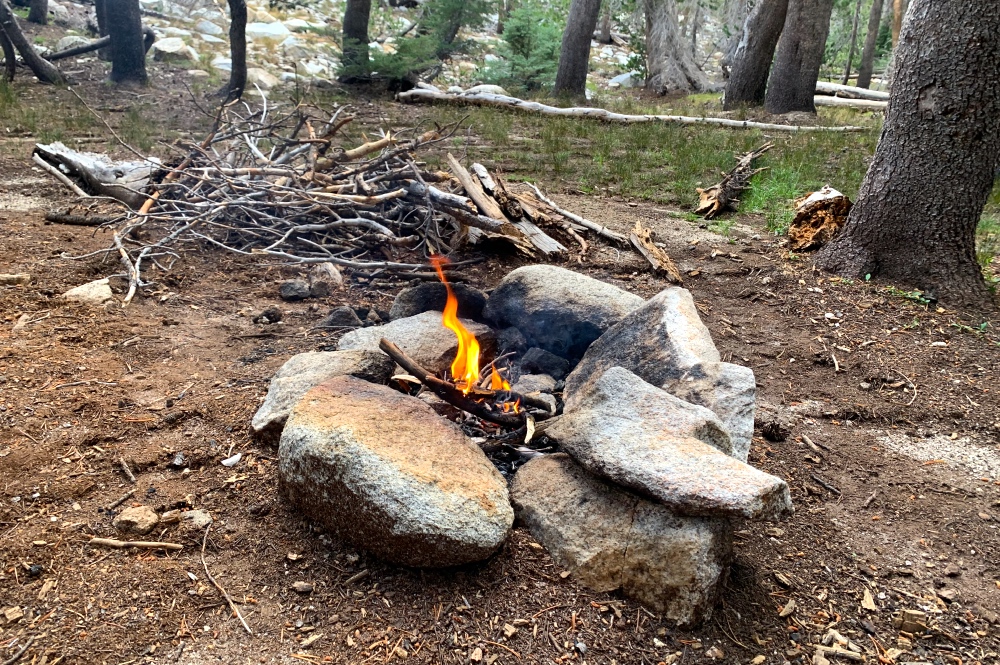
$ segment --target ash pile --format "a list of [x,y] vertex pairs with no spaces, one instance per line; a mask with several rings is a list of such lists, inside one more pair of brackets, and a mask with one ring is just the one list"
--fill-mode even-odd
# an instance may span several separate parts
[[709,618],[732,561],[734,531],[752,520],[778,520],[793,513],[787,483],[746,464],[753,431],[756,385],[751,369],[722,361],[687,289],[672,286],[647,301],[611,285],[560,267],[534,264],[511,271],[491,293],[427,283],[399,293],[388,324],[352,330],[341,337],[338,350],[295,355],[277,372],[251,426],[261,436],[279,440],[280,478],[283,497],[325,531],[392,563],[411,567],[446,567],[478,561],[497,554],[517,519],[581,583],[597,591],[619,590],[680,624],[694,624]]

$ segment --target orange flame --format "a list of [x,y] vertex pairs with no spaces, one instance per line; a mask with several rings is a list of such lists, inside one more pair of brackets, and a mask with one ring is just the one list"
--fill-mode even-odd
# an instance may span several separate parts
[[491,364],[491,384],[490,388],[495,391],[500,390],[510,390],[511,386],[498,372],[493,364]]
[[457,315],[458,303],[453,291],[444,274],[442,267],[448,261],[442,256],[432,256],[431,261],[440,279],[446,288],[447,294],[446,305],[443,312],[442,322],[445,327],[453,331],[458,339],[458,350],[451,367],[452,378],[455,384],[467,395],[477,383],[480,376],[479,368],[480,346],[477,339],[460,321]]

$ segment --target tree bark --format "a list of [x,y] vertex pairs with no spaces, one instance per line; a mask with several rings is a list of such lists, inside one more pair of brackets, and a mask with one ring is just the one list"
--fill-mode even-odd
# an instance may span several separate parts
[[366,77],[371,71],[370,63],[368,30],[371,8],[371,0],[347,0],[343,24],[341,81],[348,81]]
[[13,45],[3,29],[2,25],[0,25],[0,49],[4,57],[4,71],[3,76],[4,80],[10,82],[14,80],[16,72],[16,52]]
[[817,257],[817,265],[846,276],[877,275],[921,290],[955,305],[987,306],[993,304],[975,254],[975,229],[991,190],[1000,152],[1000,15],[989,0],[914,0],[902,29],[894,66],[891,98],[875,156],[861,186],[857,202],[840,234]]
[[[95,8],[95,13],[98,26],[98,33],[101,38],[109,35],[107,24],[107,4],[114,0],[94,0]],[[110,46],[99,50],[98,55],[99,59],[106,61],[111,61],[112,55]]]
[[48,25],[48,0],[31,0],[29,13],[27,21],[41,25]]
[[849,49],[845,71],[842,81],[842,85],[847,85],[850,78],[851,69],[856,48],[859,23],[863,0],[857,0],[855,12],[853,20]]
[[859,67],[857,87],[869,89],[873,70],[877,39],[881,23],[881,17],[883,9],[883,0],[873,0],[867,28],[866,38]]
[[785,22],[788,4],[788,0],[758,0],[744,25],[741,37],[732,59],[732,67],[723,100],[723,110],[732,110],[741,106],[761,106],[764,102],[769,74],[776,47]]
[[765,108],[769,113],[808,112],[815,113],[814,97],[819,71],[823,58],[834,0],[789,0],[788,9],[765,98]]
[[611,36],[613,13],[612,7],[613,3],[612,0],[608,0],[602,4],[604,8],[601,13],[596,38],[597,42],[603,44],[612,44],[612,34]]
[[646,88],[659,94],[700,91],[708,87],[708,79],[695,62],[689,48],[679,40],[678,14],[675,0],[645,0],[647,73]]
[[901,29],[906,10],[906,4],[905,0],[892,0],[892,8],[893,12],[891,25],[892,43],[893,49],[897,46],[899,41]]
[[247,83],[247,56],[246,27],[248,16],[246,0],[228,0],[230,15],[229,39],[230,43],[231,63],[230,78],[226,87],[221,94],[227,103],[241,98]]
[[56,67],[39,56],[23,33],[7,0],[0,0],[0,26],[23,59],[24,63],[29,67],[39,81],[46,83],[60,84],[65,83],[65,79]]
[[589,65],[591,42],[600,10],[601,0],[572,0],[566,26],[562,39],[559,63],[552,94],[579,97],[585,96],[586,79]]
[[110,80],[115,83],[137,84],[145,85],[148,81],[145,65],[145,52],[139,0],[105,0],[107,13],[106,17],[109,34],[111,38],[112,68]]
[[717,48],[724,54],[720,61],[723,78],[729,79],[735,56],[743,34],[744,25],[747,19],[747,0],[726,0],[722,12],[722,29],[725,36]]

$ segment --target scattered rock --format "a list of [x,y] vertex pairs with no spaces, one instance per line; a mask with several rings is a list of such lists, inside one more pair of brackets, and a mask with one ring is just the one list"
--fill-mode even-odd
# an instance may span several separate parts
[[68,35],[59,39],[55,46],[55,51],[59,52],[73,48],[90,44],[91,40],[79,35]]
[[348,329],[358,328],[364,325],[353,308],[349,306],[343,305],[330,310],[326,317],[317,324],[317,328],[323,328],[333,330],[349,328]]
[[175,469],[181,469],[187,466],[187,461],[185,456],[183,452],[177,452],[171,460],[169,466]]
[[183,38],[179,37],[165,37],[154,42],[151,49],[155,60],[168,62],[177,61],[191,60],[198,61],[198,55],[193,49],[186,44]]
[[335,291],[343,287],[343,278],[338,268],[333,263],[325,262],[316,265],[311,268],[309,272],[309,284],[310,292],[313,297],[328,297]]
[[290,587],[297,593],[303,594],[307,594],[311,593],[314,589],[314,585],[311,583],[303,581],[296,581]]
[[484,316],[501,327],[513,326],[519,329],[530,346],[535,346],[571,360],[580,358],[590,344],[629,313],[642,305],[643,301],[640,297],[598,280],[560,267],[545,265],[532,265],[519,268],[507,274],[487,300]]
[[952,603],[956,601],[959,597],[959,593],[956,589],[950,588],[943,588],[936,591],[937,596],[948,603]]
[[[397,295],[389,312],[390,321],[413,316],[428,311],[443,312],[446,302],[446,286],[439,282],[425,282],[417,286],[404,289]],[[466,319],[480,320],[487,296],[481,291],[462,283],[454,283],[452,288],[458,303],[458,317]]]
[[552,377],[546,374],[526,374],[519,377],[516,382],[512,385],[512,389],[517,392],[522,394],[541,393],[551,393],[555,388],[556,384],[556,380]]
[[302,280],[289,280],[281,283],[279,287],[279,294],[282,299],[289,302],[294,302],[303,300],[311,297],[311,292],[308,283]]
[[4,609],[3,611],[4,617],[8,623],[15,623],[25,616],[23,610],[18,606],[13,606]]
[[209,512],[200,509],[186,511],[181,514],[181,524],[184,529],[190,531],[204,531],[208,526],[212,524],[214,520]]
[[254,323],[263,324],[272,324],[280,322],[283,316],[281,310],[275,307],[268,307],[260,313],[252,317],[251,321]]
[[617,88],[615,87],[628,88],[640,87],[645,84],[636,76],[634,72],[629,72],[613,77],[608,83],[608,88]]
[[267,396],[250,423],[255,433],[269,440],[276,440],[285,424],[293,406],[312,388],[327,380],[337,376],[350,375],[375,383],[385,384],[391,377],[396,364],[383,352],[364,350],[350,350],[329,352],[309,352],[298,354],[286,361],[271,380]]
[[222,35],[224,32],[223,28],[214,23],[205,19],[201,19],[195,26],[195,30],[200,33],[208,35],[217,36]]
[[961,575],[961,569],[956,563],[950,563],[946,565],[944,571],[944,575],[948,577],[957,577]]
[[727,520],[718,518],[679,517],[666,508],[590,475],[563,453],[533,459],[519,469],[512,483],[511,494],[518,516],[558,563],[570,570],[576,580],[600,593],[617,589],[679,623],[690,624],[709,619],[719,590],[724,582],[732,551],[731,529]]
[[571,363],[563,358],[538,347],[534,347],[527,350],[522,357],[520,363],[522,371],[548,375],[557,380],[564,379],[572,368]]
[[679,514],[774,519],[792,514],[790,494],[786,481],[756,469],[730,456],[731,442],[720,420],[709,409],[688,403],[643,381],[624,368],[613,367],[589,383],[585,391],[577,393],[572,407],[566,405],[563,416],[546,429],[546,433],[587,470],[659,501]]
[[503,88],[501,86],[488,84],[482,84],[480,85],[473,86],[465,90],[463,94],[471,95],[474,94],[492,94],[506,96],[510,96],[508,92]]
[[159,517],[153,509],[147,506],[125,508],[112,522],[113,526],[120,531],[126,533],[134,533],[140,535],[144,535],[150,532],[159,522]]
[[511,353],[522,354],[528,347],[524,336],[516,327],[509,327],[501,329],[497,334],[498,353]]
[[283,40],[289,36],[291,32],[286,26],[279,22],[254,22],[246,24],[246,37],[254,39],[266,39],[279,41]]
[[660,387],[686,400],[713,410],[723,422],[733,442],[733,455],[745,462],[752,439],[756,386],[752,371],[737,365],[723,363],[707,329],[701,320],[689,291],[678,287],[670,287],[653,297],[641,307],[631,312],[596,341],[566,380],[565,397],[569,409],[578,394],[586,390],[586,385],[610,367],[624,367],[652,385]]
[[73,288],[62,294],[62,298],[71,301],[83,304],[96,305],[100,305],[112,299],[113,295],[108,278],[103,278]]
[[267,91],[279,84],[279,80],[277,77],[263,69],[254,67],[247,70],[247,82],[251,85],[256,84],[262,90]]
[[279,471],[283,493],[293,505],[334,534],[394,564],[422,567],[452,566],[485,559],[503,543],[514,520],[505,480],[478,447],[468,440],[455,424],[443,419],[419,399],[353,377],[343,376],[331,379],[308,392],[293,410],[282,434],[279,449]]
[[[380,339],[384,337],[398,346],[405,353],[429,371],[439,373],[449,369],[457,351],[457,338],[455,333],[443,326],[440,312],[427,311],[414,316],[396,320],[384,325],[357,329],[346,333],[339,341],[338,350],[365,349],[377,351]],[[489,327],[467,320],[461,321],[477,338],[481,347],[483,357],[492,357],[495,346],[495,335]]]

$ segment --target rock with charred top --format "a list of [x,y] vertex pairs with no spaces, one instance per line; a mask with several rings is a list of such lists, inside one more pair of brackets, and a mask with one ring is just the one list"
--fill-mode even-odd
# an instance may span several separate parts
[[524,372],[546,374],[557,380],[563,380],[572,368],[571,363],[563,358],[538,347],[533,347],[525,352],[520,361],[521,370]]
[[363,350],[350,351],[312,352],[297,354],[284,363],[272,379],[264,402],[253,417],[251,425],[257,435],[267,440],[276,441],[293,407],[310,389],[331,378],[343,375],[351,375],[374,383],[385,384],[390,380],[396,364],[382,352]]
[[364,325],[354,309],[346,305],[342,305],[331,310],[324,319],[317,324],[317,328],[321,328],[330,330],[359,328]]
[[282,434],[279,449],[279,472],[283,495],[305,515],[335,535],[394,564],[421,567],[445,567],[485,559],[503,543],[514,521],[505,480],[486,457],[453,423],[441,418],[421,400],[346,375],[329,380],[310,391],[295,407]]
[[[427,370],[441,375],[449,369],[457,353],[458,345],[456,334],[443,326],[441,312],[428,311],[414,316],[396,320],[384,325],[354,330],[344,335],[337,344],[339,350],[364,349],[378,351],[380,339],[384,338],[397,345],[407,356]],[[491,358],[496,346],[494,332],[484,325],[463,319],[464,326],[478,339],[482,352],[482,357]]]
[[[443,312],[446,302],[447,290],[444,284],[439,282],[426,282],[416,286],[404,289],[397,295],[389,312],[390,321],[413,316],[428,311]],[[465,319],[480,320],[487,296],[481,291],[462,283],[454,283],[452,288],[458,303],[458,316]]]
[[279,287],[279,294],[282,299],[289,302],[294,302],[303,300],[312,297],[308,282],[301,280],[289,280],[282,283]]
[[701,320],[690,292],[680,287],[670,287],[653,297],[606,332],[590,347],[582,360],[567,378],[564,392],[567,408],[571,408],[578,395],[586,392],[588,385],[606,370],[616,366],[626,368],[648,383],[663,388],[687,401],[710,408],[722,421],[733,442],[732,455],[745,462],[752,439],[756,386],[752,370],[722,362],[708,330]]
[[483,315],[501,327],[513,326],[519,329],[525,337],[528,345],[538,347],[567,359],[576,360],[582,356],[590,344],[629,313],[642,305],[642,298],[611,285],[573,271],[550,265],[533,265],[519,268],[508,274],[490,296]]
[[622,367],[613,367],[594,379],[545,433],[587,470],[657,500],[680,514],[691,515],[775,519],[792,514],[789,490],[785,481],[756,469],[730,456],[732,444],[720,420],[706,408],[691,404],[647,383]]
[[645,604],[671,620],[690,625],[710,618],[714,602],[725,579],[732,553],[731,527],[726,519],[678,516],[666,508],[593,476],[562,453],[534,459],[519,469],[512,482],[511,495],[518,516],[542,545],[583,584],[599,592],[621,589],[624,594]]

